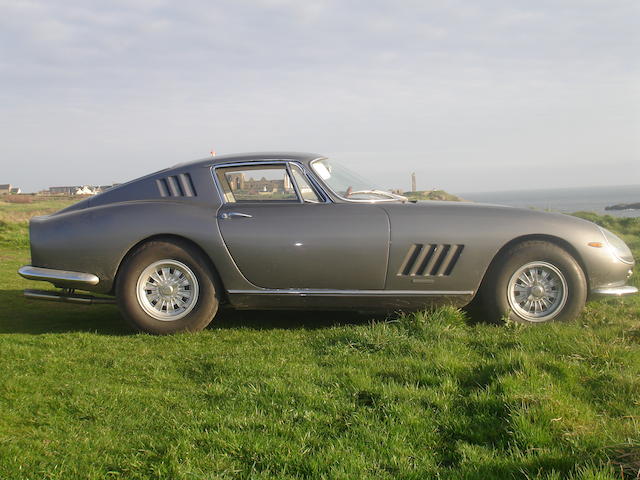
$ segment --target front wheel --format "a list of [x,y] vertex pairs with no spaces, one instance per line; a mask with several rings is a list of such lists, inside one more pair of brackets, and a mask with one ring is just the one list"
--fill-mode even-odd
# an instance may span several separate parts
[[587,293],[586,279],[583,270],[573,256],[555,244],[542,241],[526,241],[513,246],[506,251],[492,268],[482,288],[481,296],[485,311],[492,320],[498,320],[507,316],[512,320],[522,323],[541,323],[551,321],[565,321],[575,319],[582,310],[586,301]]
[[116,284],[116,300],[121,313],[136,329],[154,334],[169,334],[184,331],[199,331],[206,327],[217,313],[218,299],[214,277],[203,254],[186,242],[176,241],[150,241],[140,246],[126,258],[119,272]]

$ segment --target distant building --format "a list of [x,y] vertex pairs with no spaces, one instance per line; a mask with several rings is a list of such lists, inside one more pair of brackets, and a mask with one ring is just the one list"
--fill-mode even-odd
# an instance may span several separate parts
[[20,188],[19,187],[15,187],[10,184],[0,184],[0,195],[15,194],[19,194],[22,192]]
[[50,187],[47,192],[51,195],[65,195],[69,196],[74,195],[77,190],[83,187],[81,186],[59,186],[55,187]]
[[264,177],[257,180],[252,177],[248,179],[245,176],[244,172],[240,172],[236,173],[231,173],[227,175],[228,182],[232,191],[243,191],[252,194],[259,194],[266,195],[278,192],[290,191],[293,188],[289,179],[288,175],[284,176],[282,180],[268,180]]
[[47,190],[41,192],[46,195],[63,195],[67,196],[82,195],[94,195],[102,192],[114,187],[119,184],[114,184],[112,185],[105,185],[99,186],[89,185],[61,186],[51,187]]
[[76,195],[94,195],[98,192],[96,187],[87,186],[83,186],[79,188],[73,193]]

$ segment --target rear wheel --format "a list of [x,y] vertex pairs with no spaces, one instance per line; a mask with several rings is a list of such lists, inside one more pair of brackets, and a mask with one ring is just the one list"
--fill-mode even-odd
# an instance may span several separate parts
[[563,321],[575,319],[582,310],[586,301],[587,293],[586,278],[579,264],[567,251],[552,243],[541,241],[526,241],[510,247],[501,257],[489,273],[483,285],[481,294],[484,310],[491,320],[497,321],[507,316],[512,320],[523,323],[541,323],[551,321]]
[[150,241],[140,246],[126,258],[120,270],[116,284],[116,300],[121,313],[136,329],[155,334],[169,334],[184,331],[199,331],[206,327],[214,317],[218,308],[218,299],[215,278],[204,255],[186,242],[178,241]]

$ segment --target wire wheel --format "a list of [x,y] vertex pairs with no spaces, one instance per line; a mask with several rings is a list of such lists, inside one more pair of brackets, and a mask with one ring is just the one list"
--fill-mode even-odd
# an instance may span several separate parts
[[174,321],[184,317],[190,313],[197,303],[199,292],[199,284],[196,276],[191,269],[179,261],[168,259],[164,259],[151,264],[143,270],[138,279],[136,290],[138,303],[147,314],[156,320],[165,321]]
[[567,300],[568,294],[567,282],[562,272],[552,264],[540,261],[536,261],[525,264],[515,271],[508,282],[508,303],[514,313],[525,320],[532,322],[544,322],[553,318],[561,312]]

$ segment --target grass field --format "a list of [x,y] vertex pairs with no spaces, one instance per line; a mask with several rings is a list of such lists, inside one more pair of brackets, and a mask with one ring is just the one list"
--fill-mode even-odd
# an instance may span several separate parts
[[[43,288],[41,284],[22,280],[14,272],[29,259],[26,220],[33,212],[43,213],[62,204],[9,205],[0,203],[0,425],[0,479],[121,479],[314,478],[375,479],[636,478],[640,464],[640,297],[592,302],[577,322],[530,328],[516,325],[494,326],[470,320],[465,313],[449,308],[385,319],[346,313],[223,313],[205,332],[162,337],[133,334],[112,306],[80,306],[26,301],[20,292],[25,288]],[[640,220],[590,217],[623,235],[640,258]]]

